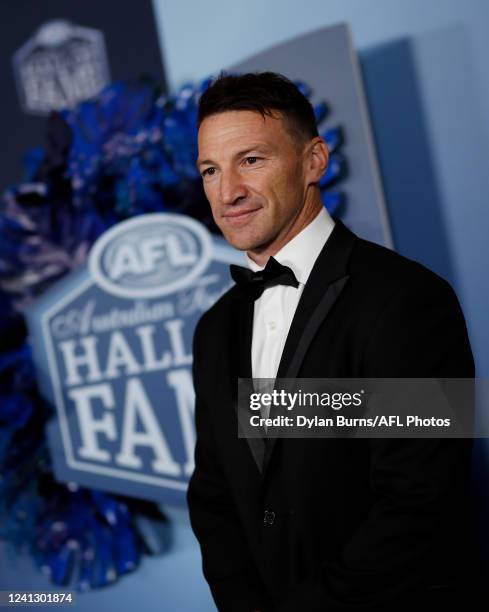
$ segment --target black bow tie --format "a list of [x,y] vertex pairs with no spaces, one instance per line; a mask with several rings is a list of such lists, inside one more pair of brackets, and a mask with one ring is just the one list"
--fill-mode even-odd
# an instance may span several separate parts
[[248,268],[232,264],[230,266],[230,272],[233,279],[243,292],[253,299],[259,298],[266,288],[278,285],[287,285],[297,288],[299,284],[292,270],[288,267],[281,264],[271,256],[264,269],[260,271],[254,272]]

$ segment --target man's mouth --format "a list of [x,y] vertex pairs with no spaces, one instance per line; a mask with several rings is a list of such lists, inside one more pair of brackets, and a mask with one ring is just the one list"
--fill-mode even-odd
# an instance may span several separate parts
[[235,225],[245,222],[251,218],[254,214],[260,210],[260,207],[256,208],[239,210],[234,210],[227,213],[223,215],[224,218],[227,223]]

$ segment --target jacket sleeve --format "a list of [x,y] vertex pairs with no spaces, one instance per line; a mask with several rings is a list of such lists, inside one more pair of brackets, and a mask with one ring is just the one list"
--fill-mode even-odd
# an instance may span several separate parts
[[196,433],[195,468],[189,484],[187,496],[191,525],[200,545],[202,556],[203,575],[209,584],[217,608],[222,612],[251,612],[255,610],[265,611],[269,609],[264,589],[253,562],[237,514],[216,450],[216,443],[207,406],[202,397],[201,390],[201,368],[203,359],[198,326],[194,335],[193,352],[193,377],[196,394],[195,415]]
[[[437,582],[451,583],[468,559],[459,552],[457,534],[463,539],[468,523],[469,479],[471,439],[373,439],[369,441],[370,449],[370,486],[372,493],[372,504],[363,521],[336,559],[325,561],[315,572],[285,595],[282,603],[277,609],[281,612],[306,609],[310,612],[324,610],[330,612],[390,609],[399,609],[410,597]],[[463,317],[456,297],[449,285],[434,275],[422,283],[406,283],[391,295],[380,311],[364,353],[366,378],[409,378],[474,377],[474,365]]]

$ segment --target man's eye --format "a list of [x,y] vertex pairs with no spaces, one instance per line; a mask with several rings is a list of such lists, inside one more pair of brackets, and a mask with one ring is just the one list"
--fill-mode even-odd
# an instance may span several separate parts
[[210,167],[206,169],[201,173],[203,178],[204,178],[207,176],[213,176],[211,175],[215,174],[215,169],[214,167]]
[[256,163],[258,160],[259,159],[255,156],[251,156],[246,158],[245,159],[245,160],[248,165],[252,165]]

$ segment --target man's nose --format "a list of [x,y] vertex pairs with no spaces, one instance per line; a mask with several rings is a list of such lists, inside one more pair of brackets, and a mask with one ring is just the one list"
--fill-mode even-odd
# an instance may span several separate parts
[[221,203],[225,205],[231,205],[236,203],[245,197],[247,193],[246,187],[239,172],[235,169],[231,169],[221,173],[220,182],[220,193]]

